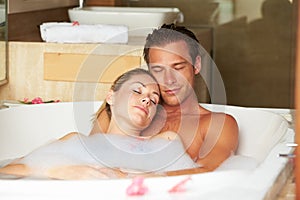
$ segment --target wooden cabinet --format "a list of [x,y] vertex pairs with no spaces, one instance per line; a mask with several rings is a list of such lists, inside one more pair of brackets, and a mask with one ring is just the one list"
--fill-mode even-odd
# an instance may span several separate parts
[[7,18],[8,26],[8,41],[26,41],[37,42],[42,41],[40,35],[40,31],[39,27],[42,23],[47,22],[64,22],[69,21],[68,13],[67,9],[79,6],[78,0],[62,0],[58,1],[54,0],[46,0],[48,1],[40,0],[8,0],[8,14]]
[[85,5],[88,6],[116,6],[121,5],[121,0],[86,0]]

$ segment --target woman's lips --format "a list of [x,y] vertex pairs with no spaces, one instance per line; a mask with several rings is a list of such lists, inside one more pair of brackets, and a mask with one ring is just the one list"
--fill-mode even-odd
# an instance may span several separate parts
[[133,106],[136,108],[142,111],[147,115],[148,115],[149,111],[145,108],[142,106]]

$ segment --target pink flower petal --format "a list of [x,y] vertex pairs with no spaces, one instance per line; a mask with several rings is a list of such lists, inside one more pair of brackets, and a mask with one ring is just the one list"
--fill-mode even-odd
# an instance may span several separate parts
[[190,176],[181,181],[170,189],[168,192],[170,193],[181,192],[185,192],[186,190],[186,184],[190,179],[191,181],[191,177]]
[[79,22],[78,21],[74,21],[72,24],[72,26],[79,26]]
[[147,187],[143,185],[144,178],[142,177],[137,177],[133,179],[132,184],[128,187],[126,191],[127,195],[131,196],[140,195],[144,195],[147,191],[148,193],[148,189]]

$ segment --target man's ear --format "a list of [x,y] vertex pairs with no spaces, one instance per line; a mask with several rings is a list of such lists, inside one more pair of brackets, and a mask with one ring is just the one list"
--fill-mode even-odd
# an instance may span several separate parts
[[113,94],[114,94],[113,90],[110,90],[107,95],[106,97],[106,101],[109,105],[113,105]]
[[200,73],[201,69],[201,57],[198,55],[195,60],[194,69],[194,73],[195,75]]

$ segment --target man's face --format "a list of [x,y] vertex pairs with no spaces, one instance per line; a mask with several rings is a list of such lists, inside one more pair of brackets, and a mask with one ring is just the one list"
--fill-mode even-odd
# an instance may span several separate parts
[[161,91],[161,95],[163,99],[163,103],[172,106],[178,105],[181,103],[194,93],[193,88],[194,84],[195,74],[199,73],[200,69],[196,69],[193,67],[192,58],[190,57],[188,47],[184,41],[173,42],[162,47],[152,47],[149,51],[149,68],[151,72],[156,78],[160,86]]

